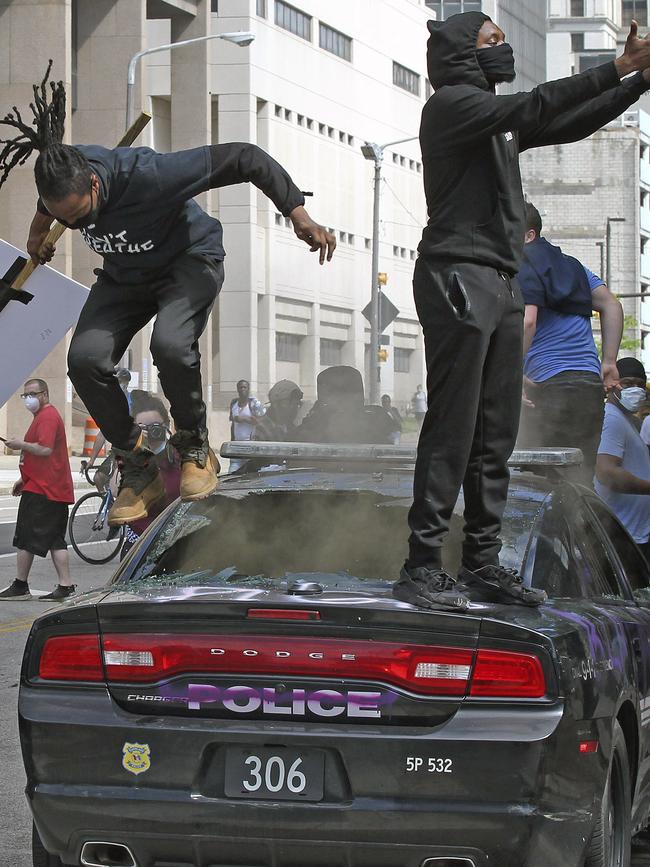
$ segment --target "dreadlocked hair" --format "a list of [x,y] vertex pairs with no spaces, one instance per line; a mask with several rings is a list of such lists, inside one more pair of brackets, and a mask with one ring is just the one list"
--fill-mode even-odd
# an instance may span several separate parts
[[88,191],[92,172],[89,163],[79,150],[63,143],[66,113],[66,94],[63,82],[49,82],[51,92],[49,102],[47,85],[53,61],[50,60],[44,77],[40,85],[33,85],[34,100],[29,106],[33,115],[31,124],[25,123],[16,105],[0,122],[19,131],[19,135],[12,139],[0,139],[0,187],[4,184],[13,168],[24,164],[33,152],[38,152],[35,168],[36,185],[40,196],[55,202],[60,201],[71,193],[83,194]]

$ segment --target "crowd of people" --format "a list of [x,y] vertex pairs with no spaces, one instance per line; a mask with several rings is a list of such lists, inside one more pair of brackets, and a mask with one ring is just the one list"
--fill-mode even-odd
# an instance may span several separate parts
[[[362,375],[352,366],[339,365],[327,368],[318,375],[316,385],[317,399],[307,414],[297,423],[303,404],[303,392],[297,383],[285,378],[274,384],[268,392],[267,406],[250,394],[250,385],[245,379],[237,383],[238,397],[233,399],[230,405],[231,439],[236,441],[323,442],[371,443],[399,445],[403,426],[403,418],[398,408],[393,405],[389,394],[382,395],[380,406],[366,405]],[[230,461],[230,472],[250,467],[250,463],[243,459]],[[414,399],[413,407],[419,406]]]

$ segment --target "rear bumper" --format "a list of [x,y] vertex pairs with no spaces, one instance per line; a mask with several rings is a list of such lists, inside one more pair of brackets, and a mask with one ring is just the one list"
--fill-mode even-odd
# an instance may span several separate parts
[[[22,688],[20,702],[20,727],[28,781],[27,794],[44,845],[65,863],[78,864],[82,844],[90,839],[121,843],[130,847],[140,867],[340,867],[420,867],[429,858],[464,858],[478,867],[546,867],[550,864],[580,865],[593,824],[596,802],[605,782],[606,755],[579,755],[573,724],[565,719],[560,706],[504,712],[493,708],[465,708],[436,730],[359,726],[300,725],[163,717],[136,717],[121,710],[104,691],[79,694]],[[304,803],[228,799],[223,793],[223,753],[228,746],[246,744],[327,750],[325,798],[321,803]],[[121,766],[125,742],[149,745],[151,768],[135,777]],[[445,756],[453,761],[453,773],[446,775],[406,771],[408,757]]]
[[236,867],[385,867],[420,867],[429,858],[463,858],[476,867],[546,867],[550,864],[579,867],[591,822],[575,814],[559,822],[523,805],[506,805],[501,810],[478,803],[452,807],[428,803],[416,811],[402,806],[376,810],[369,804],[357,804],[314,816],[295,809],[241,805],[198,804],[186,798],[157,800],[143,792],[137,802],[123,800],[119,792],[114,799],[104,791],[91,810],[86,797],[38,790],[30,800],[39,832],[48,850],[56,852],[65,864],[78,864],[82,844],[90,839],[126,844],[134,854],[138,867]]

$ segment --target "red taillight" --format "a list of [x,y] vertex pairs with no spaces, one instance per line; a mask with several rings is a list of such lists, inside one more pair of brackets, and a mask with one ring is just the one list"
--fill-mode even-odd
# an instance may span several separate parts
[[39,666],[39,678],[47,680],[82,681],[100,682],[104,680],[102,662],[98,635],[85,634],[52,637],[47,639],[42,651]]
[[103,637],[104,660],[109,681],[118,682],[152,682],[190,672],[256,675],[319,677],[355,680],[375,680],[421,694],[464,696],[468,686],[473,656],[473,651],[373,641],[348,641],[330,638],[285,638],[273,636],[240,636],[111,634]]
[[479,650],[473,672],[469,694],[478,697],[541,698],[546,694],[545,678],[540,660],[537,656],[514,652]]
[[262,609],[248,609],[247,617],[251,619],[270,619],[293,620],[320,620],[320,612],[314,610],[302,609],[276,609],[264,608]]
[[[423,695],[438,696],[512,698],[541,698],[547,693],[542,663],[537,656],[523,653],[481,649],[476,651],[453,648],[371,641],[346,641],[336,638],[284,638],[273,636],[233,636],[146,634],[109,634],[103,638],[103,661],[109,681],[150,683],[189,673],[295,676],[377,681]],[[39,677],[45,680],[101,682],[104,678],[98,635],[60,635],[47,639],[40,658]]]

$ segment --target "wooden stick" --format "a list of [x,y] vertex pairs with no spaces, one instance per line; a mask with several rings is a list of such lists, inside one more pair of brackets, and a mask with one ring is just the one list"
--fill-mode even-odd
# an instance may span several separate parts
[[[133,124],[125,133],[116,146],[121,147],[130,146],[140,134],[150,121],[152,116],[147,112],[142,112]],[[21,290],[27,280],[37,267],[30,258],[27,262],[14,281],[11,288]],[[48,244],[56,244],[66,230],[67,227],[57,221],[54,224],[50,229],[43,243],[43,247]]]

